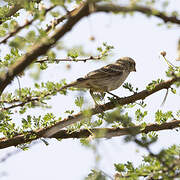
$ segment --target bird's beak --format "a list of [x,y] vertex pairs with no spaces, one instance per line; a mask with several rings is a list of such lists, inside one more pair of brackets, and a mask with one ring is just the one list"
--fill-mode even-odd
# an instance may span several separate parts
[[136,69],[135,66],[133,71],[136,72]]

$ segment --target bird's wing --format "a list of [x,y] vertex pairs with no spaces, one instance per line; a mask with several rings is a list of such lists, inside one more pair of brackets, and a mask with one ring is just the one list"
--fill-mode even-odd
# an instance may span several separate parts
[[122,75],[124,69],[123,66],[118,65],[114,64],[110,64],[94,71],[88,73],[85,77],[85,79],[92,79],[97,78],[95,79],[99,78],[111,76],[117,76]]
[[72,86],[79,88],[86,88],[88,87],[87,82],[88,84],[89,80],[98,79],[103,79],[112,77],[116,76],[120,76],[122,75],[124,70],[125,70],[122,65],[116,64],[110,64],[94,71],[90,72],[84,77],[79,78],[75,81],[62,87],[61,90],[64,89],[68,88],[69,87],[74,87]]

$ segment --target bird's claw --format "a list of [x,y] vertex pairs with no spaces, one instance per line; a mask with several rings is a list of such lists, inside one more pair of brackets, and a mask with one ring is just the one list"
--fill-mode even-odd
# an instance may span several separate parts
[[95,106],[95,110],[99,112],[99,113],[103,113],[104,112],[102,106],[97,104]]

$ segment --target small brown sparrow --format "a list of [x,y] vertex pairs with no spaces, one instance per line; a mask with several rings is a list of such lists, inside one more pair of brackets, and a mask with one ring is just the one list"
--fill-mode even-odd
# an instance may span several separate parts
[[[93,95],[93,92],[98,92],[102,93],[106,92],[109,93],[114,96],[116,96],[109,92],[110,91],[114,90],[121,86],[131,71],[136,71],[135,65],[136,66],[135,62],[132,58],[128,57],[124,57],[119,59],[115,62],[116,63],[110,64],[87,74],[85,77],[79,78],[75,81],[67,85],[63,86],[60,90],[66,89],[66,88],[70,87],[85,88],[90,89],[90,92],[97,106],[97,103]],[[57,133],[60,129],[58,125],[55,126],[46,131],[43,137],[49,137]]]
[[123,57],[119,59],[115,62],[115,63],[107,65],[101,68],[94,71],[88,73],[85,77],[79,78],[75,81],[71,83],[66,85],[59,89],[61,90],[65,89],[69,87],[84,88],[90,89],[90,93],[96,105],[97,105],[93,92],[98,92],[102,93],[106,92],[116,97],[119,97],[109,92],[118,88],[119,88],[126,79],[130,72],[135,71],[136,71],[136,64],[134,60],[132,58],[128,57]]

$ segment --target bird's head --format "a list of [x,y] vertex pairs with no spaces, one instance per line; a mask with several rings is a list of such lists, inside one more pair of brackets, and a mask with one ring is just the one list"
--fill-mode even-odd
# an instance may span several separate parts
[[134,60],[132,58],[128,57],[123,57],[119,59],[115,62],[117,63],[124,66],[125,68],[131,72],[131,71],[135,71],[136,73],[136,64]]

